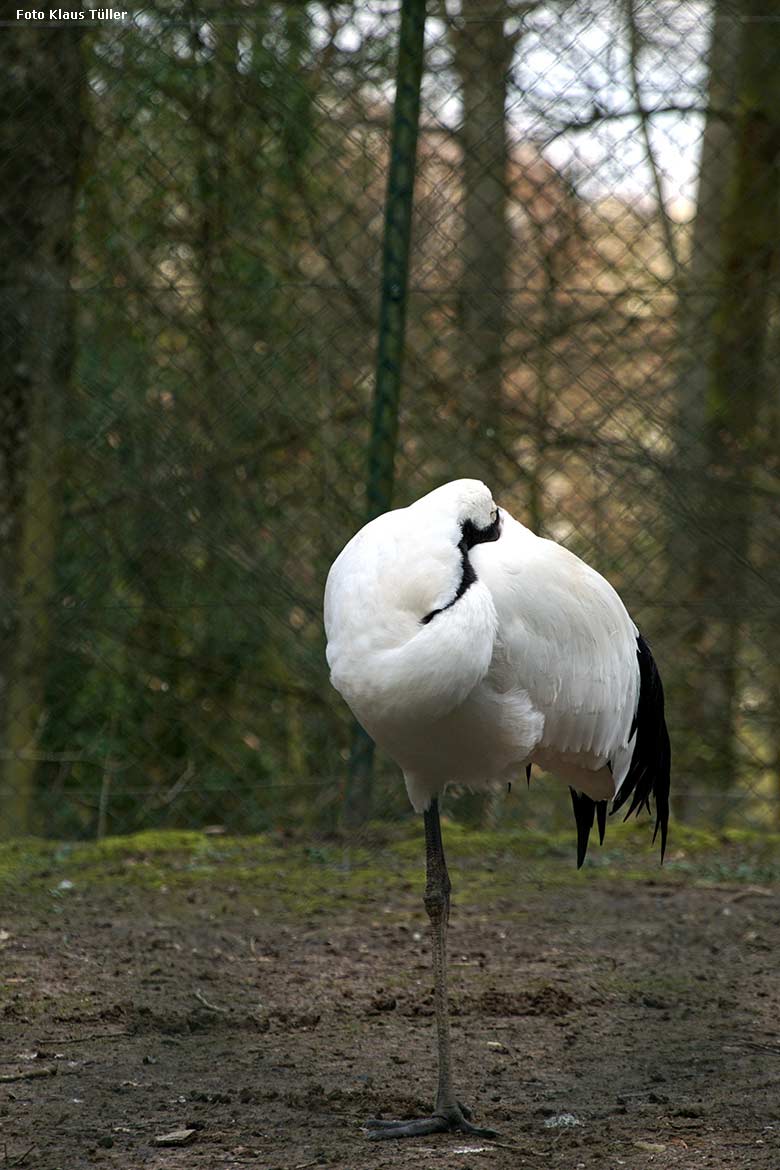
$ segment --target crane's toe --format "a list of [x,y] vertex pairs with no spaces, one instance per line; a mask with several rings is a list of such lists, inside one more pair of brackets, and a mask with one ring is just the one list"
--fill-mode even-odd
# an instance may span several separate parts
[[458,1105],[438,1111],[429,1117],[400,1121],[394,1121],[378,1119],[370,1119],[363,1124],[370,1140],[385,1140],[395,1138],[421,1136],[437,1133],[460,1132],[476,1137],[487,1138],[494,1138],[499,1135],[493,1130],[472,1125],[467,1119],[467,1112],[462,1106]]

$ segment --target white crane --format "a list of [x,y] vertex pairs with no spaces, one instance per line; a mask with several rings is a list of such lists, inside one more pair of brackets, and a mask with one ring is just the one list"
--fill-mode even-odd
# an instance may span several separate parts
[[325,592],[325,619],[331,680],[368,733],[402,767],[411,804],[424,817],[427,871],[425,902],[432,933],[439,1070],[435,1108],[430,1117],[409,1121],[368,1121],[369,1137],[379,1139],[457,1130],[484,1137],[493,1132],[472,1126],[452,1086],[446,976],[446,937],[451,889],[442,844],[437,798],[451,782],[482,790],[507,783],[523,768],[539,765],[569,783],[577,827],[577,864],[583,863],[594,818],[603,840],[608,800],[614,811],[630,800],[627,816],[654,801],[663,857],[667,834],[670,755],[661,681],[649,650],[614,589],[603,577],[562,546],[533,534],[495,504],[488,488],[480,481],[464,478],[438,488],[406,508],[389,512],[368,523],[350,540],[330,569]]

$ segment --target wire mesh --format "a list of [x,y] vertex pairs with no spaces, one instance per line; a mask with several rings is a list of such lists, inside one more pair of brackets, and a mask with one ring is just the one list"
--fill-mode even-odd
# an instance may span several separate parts
[[[86,30],[4,27],[0,52],[12,66],[37,38],[36,75],[6,69],[2,156],[7,266],[2,471],[4,564],[2,801],[6,834],[93,835],[163,825],[253,830],[299,822],[327,832],[341,818],[350,743],[350,717],[327,681],[320,600],[329,563],[364,519],[376,353],[384,206],[399,24],[398,3],[364,2],[191,8],[162,4]],[[777,826],[780,809],[780,568],[777,230],[780,56],[780,4],[619,0],[462,0],[428,5],[396,476],[398,505],[453,477],[479,476],[521,521],[572,548],[612,580],[652,645],[667,685],[677,816],[713,825]],[[568,814],[567,801],[543,787],[501,810],[464,796],[451,806],[464,820],[500,815],[540,823]],[[403,817],[407,801],[395,767],[380,760],[369,814]],[[35,168],[29,146],[33,130],[44,138],[52,167]],[[33,229],[47,207],[58,238]]]

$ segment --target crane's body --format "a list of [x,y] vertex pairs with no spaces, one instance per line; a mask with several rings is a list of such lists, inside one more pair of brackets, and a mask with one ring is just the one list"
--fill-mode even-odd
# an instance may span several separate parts
[[[651,654],[617,593],[603,577],[562,546],[538,537],[494,504],[488,488],[477,480],[461,480],[442,486],[406,508],[384,514],[361,529],[333,563],[326,586],[325,618],[331,679],[365,729],[402,767],[411,804],[425,816],[430,881],[450,895],[438,824],[438,798],[449,783],[479,789],[504,784],[535,764],[570,784],[577,823],[578,864],[582,864],[595,815],[602,837],[608,799],[617,808],[631,797],[630,813],[654,800],[664,848],[668,816],[669,742],[664,720],[662,687]],[[449,1110],[449,1128],[470,1129],[462,1117],[454,1124],[450,1091],[440,1081],[437,1120]],[[443,963],[443,933],[433,924]],[[377,1131],[373,1136],[404,1136],[406,1131]],[[440,1020],[440,1074],[443,1056]]]

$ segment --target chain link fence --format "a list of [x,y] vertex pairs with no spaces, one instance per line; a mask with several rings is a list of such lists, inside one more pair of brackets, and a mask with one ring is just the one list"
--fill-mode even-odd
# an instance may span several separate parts
[[[149,7],[82,28],[24,22],[3,26],[2,232],[5,256],[2,436],[2,797],[4,832],[86,836],[171,825],[249,831],[300,823],[326,832],[339,824],[351,782],[349,714],[327,681],[320,602],[329,563],[366,516],[384,219],[400,15],[398,0],[345,3]],[[395,502],[402,505],[446,479],[477,475],[520,520],[583,556],[614,583],[652,645],[667,685],[676,816],[707,825],[777,827],[780,816],[780,389],[777,382],[780,177],[780,3],[616,0],[457,0],[428,4],[401,397],[396,413]],[[546,824],[570,815],[565,792],[542,781],[502,806],[454,794],[451,815]],[[403,784],[391,762],[378,758],[364,813],[384,819],[408,814]]]

